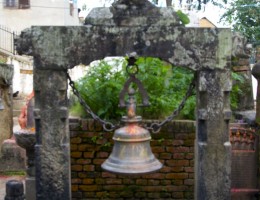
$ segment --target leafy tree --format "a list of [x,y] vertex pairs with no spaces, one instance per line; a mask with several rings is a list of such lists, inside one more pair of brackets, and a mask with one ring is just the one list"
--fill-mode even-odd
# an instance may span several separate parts
[[[211,3],[217,6],[222,6],[223,3],[226,4],[228,0],[188,0],[182,1],[184,0],[178,0],[181,6],[182,5],[185,3],[189,5],[189,7],[194,7],[199,10],[203,9],[201,8],[207,5],[205,4]],[[165,0],[167,6],[171,6],[173,1],[174,0]],[[151,0],[153,3],[158,4],[158,0]]]
[[230,6],[221,18],[222,19],[226,21],[227,23],[231,24],[234,31],[236,31],[240,32],[245,36],[247,37],[249,41],[255,42],[256,41],[260,42],[260,1],[258,0],[233,0],[235,1],[231,2]]

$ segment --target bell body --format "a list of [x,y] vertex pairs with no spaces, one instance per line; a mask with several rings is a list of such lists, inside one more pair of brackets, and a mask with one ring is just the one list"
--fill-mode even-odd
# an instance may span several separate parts
[[101,167],[106,170],[111,172],[123,174],[140,174],[153,172],[158,170],[163,166],[153,154],[150,147],[150,143],[151,137],[149,131],[139,126],[137,122],[141,120],[135,117],[135,118],[131,120],[127,119],[126,121],[128,122],[125,126],[116,130],[113,137],[114,143],[112,152],[107,160],[103,163]]

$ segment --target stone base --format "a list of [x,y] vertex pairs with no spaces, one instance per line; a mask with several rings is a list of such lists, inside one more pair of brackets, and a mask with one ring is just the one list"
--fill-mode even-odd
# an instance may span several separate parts
[[26,199],[31,200],[35,200],[36,198],[35,178],[33,177],[27,177],[25,183],[26,190],[25,188],[26,194]]
[[17,171],[26,170],[26,154],[25,150],[18,146],[15,141],[14,139],[8,139],[3,142],[1,148],[0,167],[0,171]]

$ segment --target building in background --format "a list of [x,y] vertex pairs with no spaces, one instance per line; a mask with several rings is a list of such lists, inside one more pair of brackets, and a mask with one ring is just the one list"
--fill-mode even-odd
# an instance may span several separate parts
[[33,76],[32,58],[25,56],[21,56],[15,55],[14,40],[15,36],[19,34],[23,30],[32,26],[59,26],[80,25],[78,15],[77,0],[9,0],[1,0],[0,3],[0,62],[6,62],[14,65],[13,92],[19,91],[19,96],[25,96],[31,93],[33,86],[32,82],[33,80],[32,76]]

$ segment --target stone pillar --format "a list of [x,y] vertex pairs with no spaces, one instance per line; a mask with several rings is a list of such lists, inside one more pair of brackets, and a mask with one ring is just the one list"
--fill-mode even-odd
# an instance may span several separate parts
[[0,98],[2,99],[1,103],[3,104],[4,108],[3,110],[0,110],[0,116],[1,114],[0,121],[0,150],[2,144],[6,139],[10,139],[12,135],[13,124],[12,95],[12,86],[13,70],[13,66],[11,65],[4,64],[0,64]]
[[195,146],[195,200],[229,200],[231,196],[231,145],[229,141],[229,121],[231,117],[229,94],[231,89],[230,72],[223,70],[204,70],[198,71],[197,94],[197,126]]
[[34,113],[36,129],[35,161],[36,175],[36,199],[40,200],[54,199],[71,200],[70,164],[70,152],[68,119],[67,100],[67,80],[66,75],[63,71],[56,68],[56,70],[52,70],[46,66],[47,69],[34,69],[34,80],[35,102],[35,108]]

